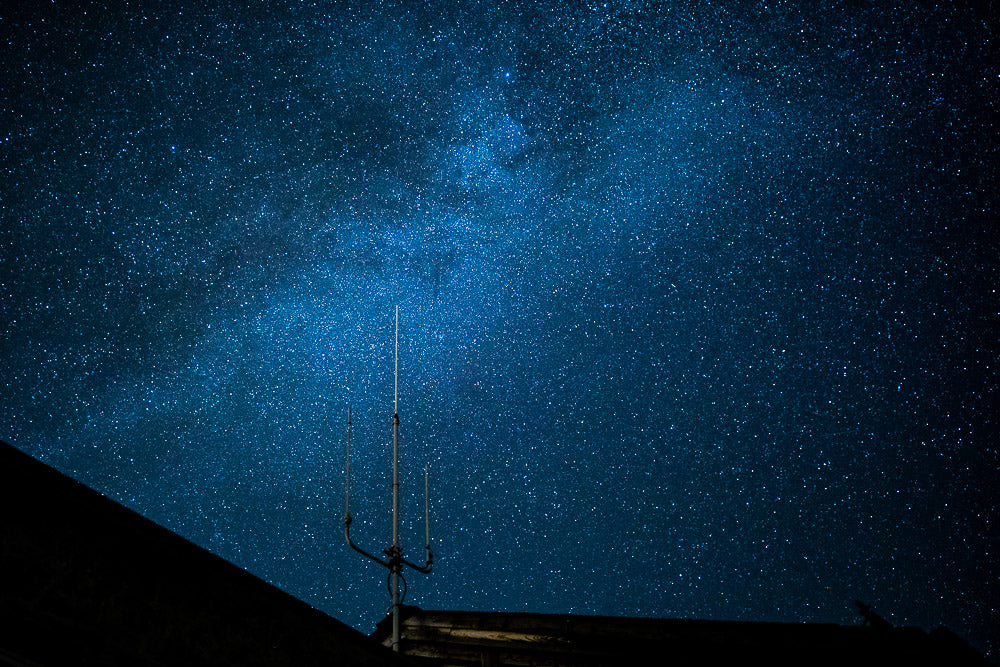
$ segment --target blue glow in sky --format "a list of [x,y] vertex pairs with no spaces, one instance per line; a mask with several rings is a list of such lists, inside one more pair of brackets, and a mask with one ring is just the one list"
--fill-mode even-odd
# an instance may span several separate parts
[[417,559],[422,547],[422,468],[430,464],[435,573],[411,578],[408,604],[444,608],[855,624],[858,598],[896,625],[948,626],[983,650],[997,651],[997,421],[990,409],[997,382],[996,91],[1000,76],[989,17],[952,5],[799,7],[792,3],[637,3],[270,3],[258,9],[200,3],[133,3],[118,12],[85,3],[49,3],[0,12],[7,76],[2,87],[0,210],[0,437],[343,621],[368,632],[387,610],[383,571],[342,544],[343,476],[347,404],[354,410],[354,535],[371,551],[389,546],[393,306],[400,305],[404,547]]

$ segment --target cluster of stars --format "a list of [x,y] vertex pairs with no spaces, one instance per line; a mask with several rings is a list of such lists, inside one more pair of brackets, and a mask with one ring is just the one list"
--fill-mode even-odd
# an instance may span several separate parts
[[987,19],[965,8],[799,8],[783,2],[719,6],[638,2],[574,3],[274,4],[256,11],[182,3],[169,12],[142,2],[120,12],[56,4],[6,12],[0,23],[10,76],[2,91],[0,226],[0,437],[350,624],[368,630],[385,610],[380,571],[340,543],[346,405],[353,405],[356,441],[354,534],[377,550],[388,544],[388,446],[392,391],[392,306],[401,305],[401,402],[405,545],[418,548],[422,464],[430,464],[436,573],[412,584],[408,602],[433,607],[855,624],[853,600],[862,599],[895,624],[948,625],[984,650],[996,651],[998,620],[994,494],[999,460],[990,399],[996,384],[996,266],[993,122],[997,76]]

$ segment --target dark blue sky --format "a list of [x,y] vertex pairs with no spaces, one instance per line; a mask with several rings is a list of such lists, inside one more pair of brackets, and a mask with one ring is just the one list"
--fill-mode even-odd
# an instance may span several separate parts
[[0,203],[0,437],[346,622],[368,632],[387,609],[383,572],[342,543],[344,436],[348,403],[354,408],[354,535],[373,551],[388,547],[393,306],[400,305],[404,548],[421,557],[422,466],[430,464],[436,572],[411,578],[408,602],[427,607],[757,620],[856,623],[855,598],[898,625],[948,626],[984,650],[998,650],[997,420],[993,413],[998,361],[996,130],[999,71],[989,15],[954,6],[785,3],[635,3],[271,3],[257,10],[206,3],[132,3],[114,12],[88,3],[46,3],[0,13],[3,59]]

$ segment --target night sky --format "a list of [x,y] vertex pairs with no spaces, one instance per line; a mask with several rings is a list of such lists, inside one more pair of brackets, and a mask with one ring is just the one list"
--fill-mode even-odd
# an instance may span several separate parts
[[363,632],[388,611],[384,571],[343,544],[346,407],[353,409],[352,535],[371,552],[389,547],[394,305],[400,307],[400,392],[403,546],[412,561],[423,557],[423,466],[430,465],[434,574],[410,574],[407,603],[433,608],[857,624],[856,598],[896,625],[948,626],[982,650],[1000,651],[997,378],[998,372],[997,113],[1000,70],[990,16],[947,3],[748,3],[557,2],[266,3],[266,8],[134,2],[113,11],[89,3],[33,1],[0,11],[0,259],[0,437]]

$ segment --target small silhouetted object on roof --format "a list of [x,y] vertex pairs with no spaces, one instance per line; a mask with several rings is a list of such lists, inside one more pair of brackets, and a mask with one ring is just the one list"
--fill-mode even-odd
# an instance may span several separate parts
[[891,628],[892,625],[872,610],[870,606],[860,601],[854,601],[863,619],[862,625],[869,626],[875,628]]

